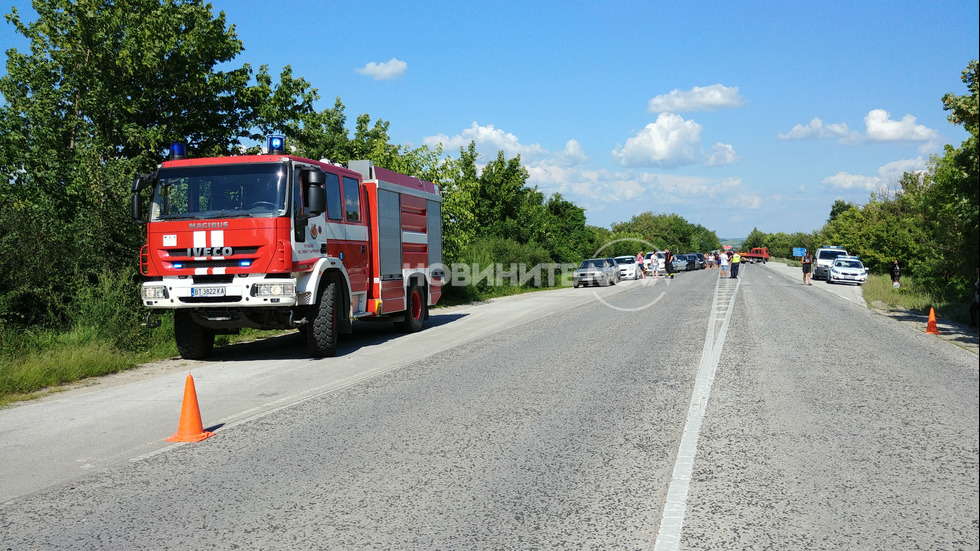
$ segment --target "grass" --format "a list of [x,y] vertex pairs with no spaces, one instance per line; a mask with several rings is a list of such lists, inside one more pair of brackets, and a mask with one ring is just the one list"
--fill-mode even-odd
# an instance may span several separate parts
[[[71,331],[59,332],[51,330],[37,331],[19,331],[0,324],[0,408],[15,402],[33,399],[58,391],[58,387],[90,378],[123,371],[148,362],[176,357],[177,353],[173,335],[172,316],[166,316],[161,327],[153,330],[135,329],[143,349],[139,351],[122,349],[102,330],[93,325],[76,325]],[[259,339],[279,332],[245,329],[238,335],[218,335],[214,346],[220,346]]]
[[863,287],[863,296],[869,306],[884,306],[889,309],[896,310],[907,310],[927,315],[931,307],[935,309],[937,317],[965,325],[970,325],[969,308],[969,302],[951,302],[945,299],[934,297],[919,285],[916,280],[909,278],[903,278],[901,288],[895,289],[889,276],[871,274]]

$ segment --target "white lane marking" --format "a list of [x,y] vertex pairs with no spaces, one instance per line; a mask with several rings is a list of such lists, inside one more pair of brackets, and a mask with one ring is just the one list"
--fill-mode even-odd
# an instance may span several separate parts
[[739,285],[741,280],[737,279],[730,296],[722,297],[728,301],[719,333],[715,336],[721,280],[717,283],[705,338],[705,343],[684,429],[678,450],[656,541],[654,545],[654,551],[676,551],[679,546],[686,508],[687,500],[700,431],[711,389],[721,354]]

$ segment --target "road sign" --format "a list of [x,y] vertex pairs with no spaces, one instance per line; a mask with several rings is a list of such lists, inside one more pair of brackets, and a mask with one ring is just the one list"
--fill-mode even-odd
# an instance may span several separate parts
[[793,256],[796,257],[802,257],[806,254],[806,249],[802,247],[797,247],[793,248]]

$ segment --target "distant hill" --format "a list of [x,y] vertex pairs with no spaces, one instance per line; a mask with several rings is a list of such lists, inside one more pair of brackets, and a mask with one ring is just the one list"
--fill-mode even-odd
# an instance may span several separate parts
[[722,246],[731,246],[734,248],[739,248],[746,237],[741,237],[739,238],[719,238],[721,242]]

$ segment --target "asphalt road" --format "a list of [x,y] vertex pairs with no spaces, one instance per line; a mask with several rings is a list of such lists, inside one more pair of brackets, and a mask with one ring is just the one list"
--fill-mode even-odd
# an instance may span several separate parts
[[[223,349],[212,362],[166,362],[125,377],[0,411],[0,549],[301,548],[346,549],[978,549],[978,370],[976,354],[811,286],[772,266],[745,266],[738,281],[717,279],[717,272],[680,273],[674,281],[631,282],[603,289],[565,289],[434,311],[431,328],[401,337],[371,325],[344,342],[340,357],[314,361],[302,357],[299,339],[291,336]],[[200,443],[169,445],[162,440],[174,432],[185,375],[193,370],[204,420],[217,435]]]

